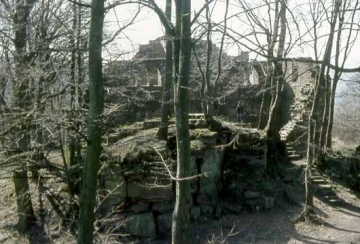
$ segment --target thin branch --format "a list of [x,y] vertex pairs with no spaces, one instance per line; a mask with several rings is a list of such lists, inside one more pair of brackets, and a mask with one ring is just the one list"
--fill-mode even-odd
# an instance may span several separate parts
[[189,180],[193,180],[197,178],[204,177],[202,176],[206,177],[208,176],[207,173],[195,175],[187,177],[182,178],[174,177],[171,172],[171,171],[167,165],[163,157],[156,147],[153,147],[158,155],[159,155],[162,161],[162,162],[166,169],[170,178],[175,181],[182,181]]

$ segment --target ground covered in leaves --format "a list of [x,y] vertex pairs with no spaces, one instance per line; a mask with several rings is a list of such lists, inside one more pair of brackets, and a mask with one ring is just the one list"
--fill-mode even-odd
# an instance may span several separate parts
[[[325,203],[319,198],[315,198],[316,211],[319,217],[318,223],[301,223],[294,225],[292,221],[301,211],[301,207],[288,199],[285,192],[286,186],[278,191],[275,208],[261,212],[251,212],[244,210],[240,215],[226,215],[217,220],[211,220],[204,218],[197,221],[191,229],[192,243],[297,243],[360,243],[360,202],[358,198],[346,188],[340,185],[335,185],[336,193],[344,202],[339,205],[329,205]],[[54,213],[48,207],[44,226],[35,226],[28,236],[23,236],[17,233],[15,226],[17,221],[16,210],[16,200],[14,194],[11,178],[4,178],[0,180],[0,187],[2,191],[0,197],[0,243],[19,243],[24,244],[28,243],[32,244],[39,243],[75,243],[75,239],[70,233],[62,231]],[[98,243],[170,243],[166,240],[162,239],[154,239],[143,241],[125,237],[119,238],[123,241],[109,235],[100,234]],[[35,182],[31,183],[33,192],[33,203],[37,209],[37,196],[35,186]],[[300,184],[297,189],[302,189]],[[298,167],[295,163],[292,167]],[[302,194],[300,190],[297,194]]]

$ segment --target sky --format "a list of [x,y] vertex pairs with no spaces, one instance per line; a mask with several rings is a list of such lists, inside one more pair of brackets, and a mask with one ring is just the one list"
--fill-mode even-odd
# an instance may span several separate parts
[[[137,17],[133,25],[129,26],[112,44],[106,47],[104,56],[110,59],[131,59],[136,52],[139,44],[146,44],[150,41],[164,35],[165,32],[158,17],[151,9],[143,8]],[[113,9],[108,12],[105,19],[106,27],[106,33],[112,33],[131,20],[138,10],[138,5],[122,5]],[[293,9],[292,15],[288,14],[287,16],[289,23],[293,26],[291,32],[293,40],[299,38],[296,25],[302,33],[306,31],[306,26],[309,26],[309,22],[305,22],[309,16],[302,15],[307,12],[308,0],[289,0],[289,9]],[[302,43],[298,42],[287,57],[314,57],[311,42],[307,43],[305,39]],[[246,19],[233,17],[228,23],[228,28],[242,34],[251,32],[252,31]],[[360,66],[360,59],[357,50],[360,46],[360,40],[356,40],[354,44],[354,51],[351,51],[346,63],[346,67],[356,67]],[[212,19],[215,23],[223,20],[225,11],[225,0],[218,0],[213,10]],[[241,50],[231,41],[227,39],[225,49],[227,54],[235,56],[239,54]],[[242,11],[237,0],[230,0],[229,12],[228,16],[231,16]],[[206,0],[192,0],[193,17],[204,4]],[[323,22],[323,27],[318,28],[319,34],[325,34],[329,32],[329,28],[327,24]],[[257,15],[266,19],[267,15],[266,8],[259,8]],[[319,38],[319,50],[324,51],[322,47],[326,38]],[[165,0],[155,0],[163,10],[165,7]],[[213,41],[219,45],[220,35],[213,34]],[[250,59],[258,58],[254,53],[250,53]],[[247,1],[251,4],[255,4],[256,0],[252,1]],[[340,90],[346,87],[340,84]],[[344,79],[349,79],[349,76],[344,76]],[[265,43],[266,39],[262,39],[261,42]],[[120,54],[122,55],[113,55],[113,53]]]
[[[156,14],[151,9],[143,8],[134,24],[128,27],[116,40],[111,48],[117,48],[119,52],[136,50],[139,44],[145,44],[152,40],[164,35],[164,30]],[[138,9],[138,5],[121,5],[109,11],[105,20],[108,32],[113,32],[133,18]],[[297,7],[293,12],[294,18],[302,32],[306,32],[305,27],[306,23],[303,21],[304,17],[299,14],[299,10],[305,12],[308,0],[289,0],[289,5],[296,3]],[[243,18],[232,18],[228,23],[228,28],[241,33],[249,33],[250,31],[247,20]],[[309,45],[299,43],[293,50],[289,56],[306,57],[313,56],[313,51]],[[225,0],[218,0],[216,5],[210,5],[215,7],[213,11],[212,19],[215,23],[223,20],[225,11]],[[348,66],[354,67],[360,65],[360,60],[356,52],[351,52],[348,60]],[[229,15],[227,16],[231,16],[242,11],[236,0],[230,0]],[[226,48],[229,55],[238,55],[239,49],[235,46],[228,40]],[[205,0],[192,0],[193,16],[204,4]],[[258,11],[259,16],[267,17],[266,8],[260,8]],[[319,33],[328,33],[329,27],[318,28]],[[165,0],[157,0],[158,5],[163,9],[165,8]],[[219,36],[214,35],[214,43],[219,42]],[[289,22],[294,23],[294,20],[289,13],[288,16]],[[294,24],[292,33],[296,39],[296,30]],[[127,59],[131,58],[131,54],[121,57]],[[360,42],[358,40],[355,46],[360,46]],[[320,45],[325,38],[319,40]],[[249,2],[257,2],[256,1],[247,1]],[[263,39],[264,43],[267,40]],[[252,55],[253,59],[256,56]]]

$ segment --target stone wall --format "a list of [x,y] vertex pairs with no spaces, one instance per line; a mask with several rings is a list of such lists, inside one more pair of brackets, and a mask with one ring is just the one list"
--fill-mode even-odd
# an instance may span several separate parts
[[[191,164],[192,169],[191,192],[192,196],[191,211],[192,221],[204,217],[219,218],[224,214],[239,213],[243,207],[256,211],[272,207],[274,200],[272,190],[264,183],[267,163],[266,158],[267,146],[262,133],[256,130],[244,129],[231,124],[224,124],[219,131],[210,131],[202,127],[203,121],[199,120],[190,132],[191,140]],[[171,126],[169,130],[171,138],[169,143],[155,139],[157,129],[141,130],[134,135],[124,138],[113,144],[107,150],[109,155],[99,174],[102,199],[101,212],[105,215],[111,213],[122,217],[126,222],[125,229],[129,234],[146,237],[167,233],[170,229],[175,197],[175,181],[171,180],[170,173],[175,178],[176,173],[175,127]],[[227,144],[232,142],[231,147]]]
[[[112,125],[117,126],[129,123],[147,120],[160,117],[161,107],[161,86],[117,86],[107,82],[105,82],[106,87],[105,100],[107,106],[121,106],[121,108],[116,112],[111,113],[108,117],[108,122]],[[214,103],[214,115],[222,118],[228,121],[246,124],[251,127],[256,127],[258,122],[259,113],[261,104],[261,95],[259,86],[243,86],[237,88],[226,94],[218,98]],[[199,91],[195,90],[190,90],[190,113],[202,113],[202,111]],[[170,106],[171,110],[172,114],[173,106]]]

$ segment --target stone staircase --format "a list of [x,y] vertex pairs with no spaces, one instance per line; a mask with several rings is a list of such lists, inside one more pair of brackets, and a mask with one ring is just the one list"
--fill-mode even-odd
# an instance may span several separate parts
[[313,185],[314,190],[314,194],[319,197],[322,201],[330,205],[338,205],[344,203],[343,199],[339,198],[331,183],[329,183],[327,179],[322,175],[320,174],[316,168],[312,168],[311,173],[311,178]]
[[299,95],[295,97],[293,103],[290,107],[290,121],[286,124],[283,127],[280,131],[280,139],[285,142],[289,160],[298,160],[302,157],[301,148],[299,148],[300,141],[299,143],[298,137],[303,134],[307,132],[307,124],[311,109],[311,95],[315,85],[310,83],[306,83],[301,86]]
[[[314,196],[318,197],[321,201],[327,204],[331,205],[338,206],[344,203],[344,200],[340,198],[337,194],[333,184],[323,175],[319,172],[315,165],[310,170],[311,176],[310,180],[311,179],[313,187],[314,192]],[[302,160],[295,163],[297,165],[301,168],[305,169],[307,165],[306,161]]]
[[292,144],[287,142],[286,144],[286,148],[288,156],[289,159],[293,161],[293,160],[297,160],[301,159],[301,155],[297,152]]

